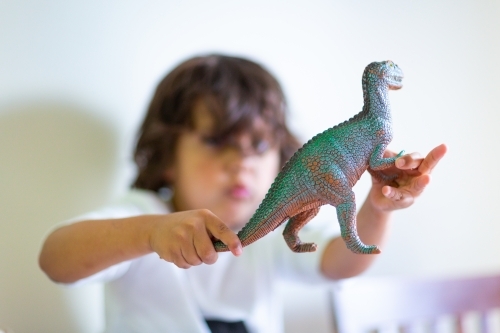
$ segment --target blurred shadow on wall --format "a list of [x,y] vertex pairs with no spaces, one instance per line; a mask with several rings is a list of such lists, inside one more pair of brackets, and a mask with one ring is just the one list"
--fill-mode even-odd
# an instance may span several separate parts
[[119,143],[117,129],[95,116],[95,112],[76,105],[51,101],[11,103],[0,108],[0,326],[10,327],[14,332],[99,332],[103,327],[102,289],[99,285],[75,289],[61,288],[50,281],[38,267],[37,258],[41,243],[49,228],[57,223],[108,202],[112,196],[119,175],[118,160]]

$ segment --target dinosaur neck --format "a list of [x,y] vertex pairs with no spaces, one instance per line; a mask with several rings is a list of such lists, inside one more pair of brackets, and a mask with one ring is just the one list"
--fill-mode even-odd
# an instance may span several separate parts
[[389,120],[391,119],[390,106],[388,96],[388,87],[384,85],[373,84],[363,88],[364,101],[363,112],[371,114],[377,117],[380,117]]

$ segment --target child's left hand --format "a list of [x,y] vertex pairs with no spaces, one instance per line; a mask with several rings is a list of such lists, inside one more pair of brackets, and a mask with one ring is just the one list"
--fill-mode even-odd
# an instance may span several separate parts
[[[447,150],[446,145],[441,144],[430,151],[424,159],[417,153],[406,154],[396,160],[395,166],[381,172],[388,174],[397,174],[397,178],[389,185],[372,177],[372,186],[368,198],[374,208],[381,211],[389,211],[406,208],[412,205],[414,201],[423,191],[430,181],[430,173],[445,154]],[[384,153],[384,157],[392,157],[398,154],[388,150]]]

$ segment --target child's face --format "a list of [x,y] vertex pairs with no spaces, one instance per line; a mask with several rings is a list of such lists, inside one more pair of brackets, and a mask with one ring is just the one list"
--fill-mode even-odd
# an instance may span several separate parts
[[277,147],[271,148],[261,154],[251,153],[245,155],[242,151],[251,149],[252,143],[250,134],[243,134],[237,138],[237,143],[240,149],[232,146],[219,147],[212,139],[213,120],[209,112],[202,103],[198,103],[194,111],[194,130],[181,134],[178,141],[174,165],[166,173],[171,180],[174,187],[174,193],[173,202],[177,210],[209,209],[226,223],[232,230],[237,231],[247,222],[258,207],[270,187],[280,168],[279,152]]

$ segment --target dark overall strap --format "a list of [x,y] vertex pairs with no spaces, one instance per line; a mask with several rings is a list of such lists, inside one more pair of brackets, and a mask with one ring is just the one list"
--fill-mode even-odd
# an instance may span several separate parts
[[231,322],[227,322],[216,320],[206,320],[207,323],[212,333],[248,333],[248,330],[247,330],[243,321]]

